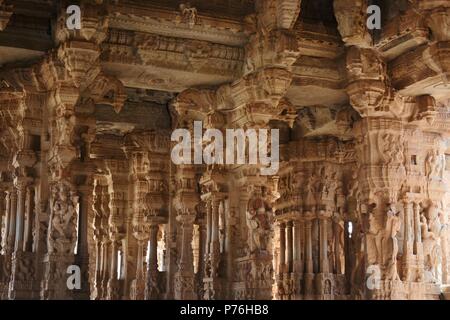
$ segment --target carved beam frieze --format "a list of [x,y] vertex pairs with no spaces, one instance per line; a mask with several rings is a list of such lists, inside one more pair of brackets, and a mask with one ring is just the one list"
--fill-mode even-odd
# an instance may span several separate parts
[[395,59],[389,63],[389,68],[393,85],[401,94],[415,96],[429,94],[440,100],[448,97],[447,79],[449,73],[448,69],[450,65],[448,58],[449,54],[449,47],[448,42],[439,42],[428,46],[422,46],[412,51],[406,53]]
[[389,61],[429,41],[429,30],[426,25],[423,16],[413,9],[410,9],[404,13],[388,21],[387,25],[382,28],[382,32],[380,37],[377,41],[374,46],[380,53],[385,58]]
[[174,36],[180,38],[194,38],[200,40],[220,43],[232,46],[242,46],[247,40],[243,30],[243,25],[241,21],[232,19],[227,19],[207,16],[205,12],[200,12],[194,7],[187,5],[187,3],[181,3],[179,7],[172,10],[160,8],[141,7],[137,10],[130,9],[129,5],[123,5],[119,3],[111,9],[114,13],[109,22],[111,28],[140,31],[165,36]]
[[302,56],[308,56],[335,59],[341,56],[344,52],[344,47],[339,34],[337,31],[329,27],[323,26],[318,28],[317,24],[301,20],[294,29],[298,41],[299,51]]

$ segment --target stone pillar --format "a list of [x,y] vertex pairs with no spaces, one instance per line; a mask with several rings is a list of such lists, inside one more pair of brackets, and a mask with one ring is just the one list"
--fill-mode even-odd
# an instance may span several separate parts
[[290,276],[287,274],[289,266],[286,262],[286,222],[279,222],[279,247],[278,268],[278,272],[276,280],[277,288],[277,292],[276,299],[285,300],[287,292],[286,291],[285,280]]
[[423,246],[421,230],[420,219],[420,212],[421,208],[419,203],[416,201],[413,206],[414,214],[414,220],[413,218],[414,226],[414,240],[413,251],[416,256],[418,268],[418,280],[423,282],[424,276],[424,265]]
[[193,255],[191,243],[193,235],[193,224],[195,220],[195,216],[191,214],[179,214],[176,219],[180,222],[181,242],[179,265],[179,269],[175,276],[175,299],[182,300],[192,300],[196,299],[195,288],[195,283],[193,265]]
[[14,252],[12,255],[12,260],[11,277],[9,285],[9,299],[30,299],[35,298],[35,292],[33,286],[37,284],[34,280],[36,280],[36,267],[33,253],[24,251],[24,236],[26,232],[25,225],[26,221],[25,217],[26,213],[25,210],[31,206],[31,203],[26,204],[26,200],[32,201],[29,195],[27,198],[27,186],[29,182],[27,178],[18,178],[15,182],[17,193],[17,200],[16,223],[15,235]]
[[209,248],[209,255],[208,253],[209,260],[206,260],[206,275],[203,280],[204,284],[204,299],[210,300],[215,299],[220,299],[222,296],[222,275],[219,275],[219,268],[221,260],[219,229],[219,208],[223,198],[220,195],[208,193],[202,196],[206,201],[207,205],[207,218],[208,226],[210,223],[211,228]]
[[313,293],[313,286],[314,274],[313,266],[312,243],[312,220],[314,219],[314,215],[308,212],[305,216],[305,283],[305,294],[308,299]]
[[302,245],[302,224],[300,220],[297,219],[293,221],[294,235],[293,243],[294,257],[294,272],[300,275],[303,271],[302,258],[303,254]]
[[334,266],[332,266],[331,271],[332,272],[336,274],[343,274],[343,266],[341,265],[340,248],[340,237],[339,228],[340,230],[339,222],[338,220],[330,222],[333,224],[334,242],[335,243],[334,248]]
[[213,278],[218,277],[220,258],[220,253],[219,230],[219,208],[220,202],[216,199],[211,200],[212,214],[212,222],[211,241],[210,248],[211,270],[211,277]]
[[288,221],[286,225],[287,232],[287,253],[286,251],[287,256],[286,263],[287,267],[286,268],[286,272],[290,273],[293,272],[293,223],[292,221]]
[[2,236],[2,251],[0,255],[0,262],[1,266],[0,271],[0,299],[3,300],[7,299],[8,295],[8,290],[10,278],[11,264],[11,249],[8,244],[9,235],[10,229],[10,224],[12,223],[11,208],[11,200],[12,192],[8,190],[5,193],[5,221],[4,232]]
[[403,231],[403,245],[402,266],[403,274],[402,279],[405,281],[411,281],[411,267],[413,255],[413,244],[412,240],[413,232],[411,225],[413,210],[413,202],[406,198],[404,200]]
[[[68,275],[67,274],[68,268],[75,265],[77,238],[78,240],[77,226],[80,198],[76,190],[75,186],[66,180],[59,180],[52,188],[49,229],[47,236],[48,252],[44,258],[45,273],[41,291],[41,299],[52,299],[71,300],[75,298],[75,294],[76,288],[70,288],[67,284]],[[62,223],[65,219],[66,223]]]
[[17,184],[17,200],[16,223],[16,232],[14,252],[23,251],[24,228],[25,208],[25,201],[27,185],[21,182]]
[[91,299],[99,299],[101,295],[100,288],[101,271],[102,257],[102,244],[100,239],[96,237],[94,240],[95,240],[95,272],[93,285]]
[[36,255],[32,251],[32,226],[31,219],[34,206],[34,198],[32,194],[31,186],[27,186],[27,181],[18,181],[17,185],[18,195],[16,222],[16,238],[14,252],[12,256],[12,274],[9,286],[9,295],[10,299],[30,299],[37,298],[40,287],[37,271],[37,264]]
[[143,239],[138,239],[137,258],[137,260],[136,277],[134,287],[135,285],[134,291],[135,289],[134,298],[136,300],[143,300],[145,297],[145,290],[144,263],[144,246],[147,242]]
[[205,276],[205,259],[207,243],[207,227],[203,220],[198,226],[199,228],[199,252],[198,257],[199,257],[198,261],[197,278],[197,288],[200,300],[203,296],[203,279]]
[[[206,206],[206,240],[204,244],[205,253],[204,254],[204,259],[206,266],[209,266],[210,266],[210,252],[211,245],[212,223],[212,210],[211,203],[207,201]],[[205,275],[205,276],[209,277],[210,275],[211,268],[209,267],[205,271],[209,274]]]
[[109,300],[117,300],[120,298],[119,289],[120,291],[117,275],[118,258],[117,254],[118,244],[119,239],[116,237],[111,237],[110,254],[109,277],[107,285],[107,291],[106,298]]
[[280,224],[279,228],[280,232],[280,239],[279,237],[280,246],[279,251],[280,249],[279,256],[279,274],[282,275],[285,273],[286,269],[286,225],[284,222]]
[[[88,216],[92,209],[92,199],[93,189],[91,183],[78,187],[80,194],[79,220],[78,229],[78,242],[76,260],[76,264],[81,268],[81,289],[77,290],[75,298],[78,300],[82,299],[85,300],[89,299],[91,289],[89,279],[89,260],[90,258],[88,250]],[[86,173],[88,177],[92,174]],[[88,182],[92,181],[88,178]]]
[[235,268],[233,263],[236,252],[236,234],[235,230],[237,221],[236,222],[236,217],[237,209],[233,207],[232,209],[230,206],[230,200],[229,197],[225,203],[225,211],[226,217],[225,216],[226,231],[225,237],[226,273],[226,283],[223,284],[224,287],[222,293],[223,294],[222,299],[232,299],[233,296],[232,291],[232,281],[234,276]]
[[105,235],[102,240],[101,247],[101,260],[100,283],[100,287],[99,294],[100,299],[107,299],[108,291],[108,286],[110,266],[110,258],[109,260],[110,254],[110,246],[111,242],[109,238]]
[[107,279],[108,257],[108,244],[109,240],[107,239],[105,235],[104,235],[101,241],[100,251],[101,257],[100,271],[99,292],[99,298],[101,299],[105,299],[107,295],[107,283],[108,279]]
[[17,189],[13,188],[10,195],[10,207],[9,218],[10,216],[9,225],[8,238],[7,242],[7,246],[10,252],[14,249],[14,245],[16,237],[16,223],[17,201]]
[[35,220],[35,212],[36,208],[35,203],[35,186],[31,186],[27,188],[25,212],[25,223],[24,236],[23,251],[28,252],[32,252],[33,238],[33,224]]
[[150,227],[150,245],[149,260],[147,268],[147,273],[146,292],[145,299],[150,300],[157,299],[159,294],[158,279],[158,272],[157,251],[158,243],[157,238],[159,229],[159,225],[156,223],[152,223]]
[[1,246],[2,244],[2,249],[1,253],[6,256],[7,246],[7,240],[9,236],[9,226],[11,222],[11,214],[10,216],[11,210],[11,191],[6,191],[5,194],[5,208],[4,217],[5,221],[4,230],[4,234],[2,234],[2,239]]
[[328,218],[325,214],[325,212],[321,212],[319,221],[320,229],[319,233],[320,235],[320,273],[329,273],[329,269],[328,250],[327,220]]

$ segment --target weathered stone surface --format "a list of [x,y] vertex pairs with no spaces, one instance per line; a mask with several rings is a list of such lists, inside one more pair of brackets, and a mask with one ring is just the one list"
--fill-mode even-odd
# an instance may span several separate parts
[[[0,1],[0,299],[273,299],[290,300],[313,299],[432,299],[449,298],[450,270],[450,139],[450,1],[440,0],[382,1],[382,30],[374,31],[367,29],[367,7],[372,0],[307,0],[151,1],[80,1],[82,30],[68,30],[66,25],[68,1],[36,0]],[[227,129],[278,129],[280,158],[276,175],[261,175],[262,164],[234,163],[175,163],[171,157],[174,129],[195,135],[198,120],[205,130],[223,133]],[[67,287],[68,270],[80,271],[81,288]]]

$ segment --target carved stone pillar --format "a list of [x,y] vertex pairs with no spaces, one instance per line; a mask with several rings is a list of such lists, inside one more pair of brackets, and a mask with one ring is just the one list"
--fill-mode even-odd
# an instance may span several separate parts
[[8,295],[8,290],[10,278],[11,268],[11,251],[8,246],[9,230],[9,226],[12,221],[11,216],[11,196],[12,194],[10,190],[5,190],[7,191],[4,193],[5,199],[4,225],[2,232],[2,250],[0,254],[0,266],[1,264],[0,273],[0,299],[3,300],[7,299]]
[[293,263],[294,259],[293,244],[293,223],[292,221],[288,221],[286,225],[287,233],[286,231],[287,237],[287,249],[286,256],[287,254],[286,265],[287,265],[286,272],[290,273],[293,272]]
[[206,251],[208,246],[207,243],[207,228],[206,224],[203,219],[198,223],[199,238],[198,261],[197,272],[196,277],[197,277],[196,281],[197,285],[198,299],[201,300],[204,295],[204,289],[203,280],[206,276]]
[[328,229],[327,222],[328,217],[325,212],[321,212],[319,213],[320,239],[320,273],[321,273],[325,274],[330,272],[328,254],[328,237],[327,233]]
[[302,258],[303,256],[303,245],[302,247],[303,241],[302,243],[303,224],[301,220],[297,219],[296,218],[293,222],[294,234],[294,240],[293,238],[294,243],[293,247],[294,253],[294,266],[293,271],[298,274],[299,274],[303,273],[303,269],[304,267]]
[[150,225],[144,214],[144,208],[137,204],[137,211],[133,215],[133,219],[132,223],[133,229],[133,234],[137,241],[137,253],[136,272],[136,276],[132,283],[132,286],[130,296],[131,300],[144,300],[145,296],[145,287],[146,287],[144,271],[144,246],[147,247]]
[[219,266],[221,258],[220,252],[219,231],[219,200],[212,198],[207,204],[207,212],[209,212],[211,229],[209,246],[208,254],[206,262],[207,269],[206,270],[207,274],[205,275],[204,282],[204,298],[209,300],[216,299],[220,296],[221,292],[221,282],[219,278]]
[[150,247],[149,260],[147,268],[147,277],[146,288],[145,299],[148,300],[158,299],[160,292],[158,281],[158,273],[159,275],[157,258],[158,238],[159,225],[156,220],[155,222],[151,223],[150,228],[150,237],[149,239],[150,243]]
[[30,194],[30,188],[26,180],[16,182],[18,196],[17,205],[16,228],[16,238],[14,252],[12,255],[12,267],[11,280],[9,286],[9,299],[34,299],[38,298],[40,288],[36,269],[37,265],[35,255],[31,250],[31,246],[29,238],[31,230],[30,221],[31,212],[33,203]]
[[9,235],[9,226],[11,222],[10,210],[11,204],[11,191],[7,190],[4,194],[5,200],[4,223],[1,242],[2,248],[1,254],[5,255],[7,250],[7,242]]
[[16,229],[17,207],[17,191],[14,187],[11,192],[10,197],[10,209],[9,218],[10,216],[9,224],[9,228],[7,242],[7,249],[11,254],[14,249],[14,245],[16,237]]
[[226,213],[224,203],[226,187],[224,183],[224,179],[225,173],[217,169],[208,170],[203,175],[200,181],[202,188],[202,193],[201,198],[206,207],[206,221],[207,225],[206,248],[207,252],[205,255],[205,273],[203,281],[204,290],[204,294],[203,298],[208,300],[217,299],[221,299],[225,293],[223,280],[227,275],[223,267],[230,267],[226,263],[225,255],[221,253],[220,231],[226,233],[225,226],[221,226],[225,229],[220,230],[219,222],[221,213],[223,218]]
[[211,204],[212,212],[212,228],[211,235],[210,252],[211,268],[211,272],[210,276],[213,278],[218,277],[220,258],[220,254],[219,231],[219,201],[216,199],[212,199]]
[[310,212],[306,212],[305,217],[305,273],[304,277],[305,283],[305,292],[306,298],[310,297],[314,294],[313,289],[314,272],[313,267],[312,243],[312,220],[314,219],[314,215]]
[[280,239],[279,237],[280,246],[279,251],[280,249],[279,256],[279,271],[280,275],[283,275],[286,271],[286,224],[284,223],[280,223],[279,229],[280,233]]
[[92,223],[94,231],[93,233],[95,245],[95,261],[94,274],[92,278],[93,282],[91,285],[91,299],[100,299],[102,294],[101,289],[101,285],[102,255],[102,239],[104,230],[101,229],[102,223],[102,218],[103,214],[102,207],[102,191],[103,187],[99,183],[98,179],[95,179],[94,184],[93,198],[92,209],[94,216]]
[[193,234],[193,224],[195,220],[195,215],[189,214],[181,214],[176,217],[180,224],[181,240],[180,256],[179,257],[178,271],[175,276],[175,299],[180,300],[184,300],[188,299],[193,300],[197,298],[195,292],[195,282],[193,266],[193,255],[191,243]]
[[340,256],[341,249],[340,238],[341,234],[339,232],[339,222],[334,219],[331,219],[330,222],[332,226],[331,230],[332,230],[333,247],[331,248],[333,249],[332,258],[333,261],[330,266],[330,272],[336,274],[342,274],[343,267],[340,262],[341,261]]
[[420,204],[416,200],[413,205],[414,215],[413,221],[414,225],[413,231],[414,233],[414,237],[413,252],[416,256],[418,269],[417,272],[417,279],[419,282],[424,280],[424,270],[423,263],[424,265],[423,246],[421,230],[420,213],[421,209]]
[[305,250],[304,241],[304,225],[303,221],[297,216],[293,221],[294,236],[293,238],[294,244],[293,246],[294,254],[293,273],[292,278],[293,284],[294,294],[291,299],[296,300],[300,300],[303,295],[303,285],[304,261],[304,248]]
[[34,190],[35,190],[34,186],[32,187],[28,187],[26,192],[25,205],[25,218],[24,229],[23,252],[31,252],[32,250],[33,234],[32,236],[34,218],[35,208],[34,204],[35,200],[35,194]]
[[124,239],[125,230],[124,223],[125,225],[126,202],[127,186],[123,186],[123,181],[117,178],[117,174],[122,173],[127,179],[128,175],[128,170],[124,170],[113,161],[106,161],[111,174],[107,176],[108,185],[107,190],[108,194],[107,198],[108,202],[104,205],[106,210],[106,206],[109,213],[108,217],[103,226],[108,232],[107,237],[109,241],[109,248],[105,254],[108,258],[107,263],[105,267],[107,272],[104,277],[107,283],[104,289],[106,291],[105,298],[109,300],[117,300],[121,298],[121,284],[118,278],[118,266],[119,262],[118,253],[123,237]]
[[76,265],[80,266],[81,276],[81,288],[75,292],[75,299],[80,300],[84,300],[89,299],[91,290],[90,286],[91,286],[89,274],[89,259],[95,259],[95,257],[90,257],[88,249],[89,248],[88,239],[88,216],[91,215],[92,210],[93,186],[92,187],[93,182],[91,168],[87,167],[83,173],[86,174],[87,182],[83,185],[78,187],[80,198],[78,228],[78,235],[79,235],[77,247],[77,254],[75,260]]
[[69,267],[75,264],[75,255],[78,239],[77,229],[77,224],[79,212],[79,196],[73,185],[66,181],[62,180],[52,186],[52,192],[50,214],[50,222],[47,241],[48,243],[48,254],[44,257],[45,273],[41,291],[41,299],[73,299],[74,292],[67,285],[67,271]]
[[18,182],[16,188],[17,186],[17,201],[16,224],[16,236],[15,240],[14,251],[17,252],[23,251],[24,232],[25,212],[25,208],[26,194],[27,186],[25,181],[21,182]]
[[276,282],[277,284],[277,289],[276,298],[281,300],[285,299],[286,292],[285,283],[285,279],[290,275],[286,274],[288,267],[286,263],[286,222],[279,222],[279,247],[278,266],[278,270]]
[[403,244],[402,267],[403,272],[402,280],[407,281],[411,281],[411,273],[413,254],[413,234],[414,230],[413,230],[411,222],[413,222],[413,203],[410,199],[406,198],[404,199],[403,228]]

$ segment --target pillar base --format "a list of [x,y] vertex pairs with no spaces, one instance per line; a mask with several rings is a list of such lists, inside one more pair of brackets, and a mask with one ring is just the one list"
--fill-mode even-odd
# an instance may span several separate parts
[[221,279],[220,279],[216,277],[212,277],[210,278],[203,278],[204,292],[204,294],[202,298],[205,300],[219,300],[223,298],[222,295],[222,284]]
[[273,272],[272,261],[272,256],[268,254],[253,254],[240,258],[236,259],[237,268],[236,273],[237,271],[236,281],[232,284],[233,298],[237,300],[271,300],[273,295],[272,291],[273,289],[273,280],[272,276]]
[[185,272],[176,272],[174,280],[174,298],[177,300],[197,300],[198,298],[195,291],[195,277],[193,273]]
[[41,286],[41,300],[75,300],[75,290],[70,290],[67,285],[67,281],[70,274],[67,273],[68,267],[74,264],[74,255],[69,255],[47,254],[44,258],[44,279]]

